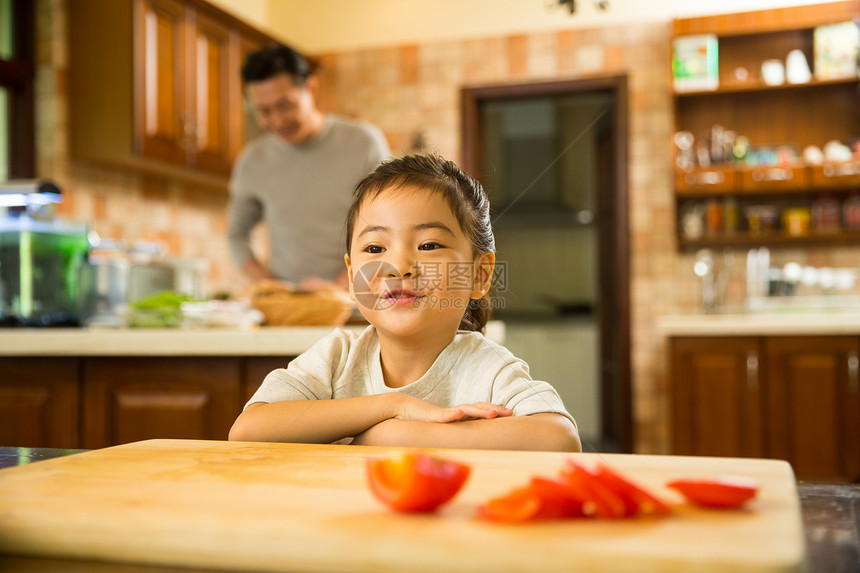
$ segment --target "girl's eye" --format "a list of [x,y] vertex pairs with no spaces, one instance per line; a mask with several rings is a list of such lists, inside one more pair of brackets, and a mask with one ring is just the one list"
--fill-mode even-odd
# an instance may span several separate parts
[[364,252],[366,252],[372,254],[379,254],[383,252],[384,251],[383,247],[376,245],[368,245],[368,246],[364,248]]
[[437,243],[426,243],[419,246],[419,250],[435,250],[441,248],[443,246]]

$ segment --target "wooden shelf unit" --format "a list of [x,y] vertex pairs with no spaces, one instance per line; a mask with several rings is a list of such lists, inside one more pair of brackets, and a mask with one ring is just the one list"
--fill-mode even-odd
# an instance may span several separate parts
[[[748,138],[751,147],[790,145],[800,154],[808,146],[814,145],[821,149],[831,140],[848,142],[860,136],[860,84],[856,77],[830,80],[813,80],[803,84],[765,85],[759,77],[760,64],[767,59],[785,59],[790,50],[801,49],[810,65],[814,67],[813,34],[817,26],[860,19],[860,3],[855,0],[808,6],[675,20],[673,24],[673,39],[684,35],[711,34],[717,35],[719,50],[719,86],[716,90],[673,91],[676,131],[689,131],[699,141],[715,124]],[[743,206],[765,203],[783,207],[810,207],[819,195],[832,195],[843,201],[854,192],[860,192],[860,159],[842,164],[807,166],[800,162],[787,166],[749,166],[740,162],[723,162],[683,171],[674,165],[678,244],[680,249],[714,246],[740,247],[764,244],[786,246],[860,244],[860,234],[856,228],[834,233],[816,233],[814,227],[808,235],[792,236],[779,232],[767,236],[750,233],[743,212]],[[739,224],[735,233],[719,233],[693,238],[684,236],[681,217],[684,204],[717,200],[722,201],[733,197],[740,206]],[[735,79],[738,67],[747,70],[747,78],[742,81]]]

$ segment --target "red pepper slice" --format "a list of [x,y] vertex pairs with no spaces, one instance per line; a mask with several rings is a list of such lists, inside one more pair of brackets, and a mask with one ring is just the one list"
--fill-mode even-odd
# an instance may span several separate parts
[[534,477],[528,486],[516,489],[505,495],[492,499],[478,508],[479,515],[486,519],[503,522],[516,523],[531,521],[585,516],[583,509],[584,501],[575,494],[572,489],[565,484],[554,480],[540,477]]
[[759,484],[753,480],[732,476],[710,479],[679,479],[668,483],[667,487],[675,489],[685,496],[692,503],[707,507],[728,509],[740,507],[755,497],[759,489]]
[[568,466],[563,473],[563,479],[574,491],[587,500],[586,507],[587,512],[592,511],[597,518],[617,518],[625,516],[626,508],[624,500],[604,483],[599,478],[584,467],[570,460]]
[[538,520],[577,517],[615,518],[632,517],[639,515],[669,515],[672,509],[660,499],[602,463],[598,463],[595,470],[591,471],[578,463],[569,459],[558,480],[541,477],[533,477],[527,486],[516,489],[505,495],[492,499],[478,509],[479,515],[490,520],[515,523]]
[[621,498],[625,507],[624,516],[631,516],[639,514],[650,515],[667,515],[671,514],[671,508],[661,500],[610,468],[605,463],[599,463],[595,474],[598,479]]
[[537,518],[542,506],[542,501],[530,487],[516,488],[508,494],[492,499],[478,507],[478,513],[481,517],[493,521],[516,523],[526,522]]
[[588,500],[580,493],[575,491],[563,482],[541,477],[533,477],[530,484],[530,488],[538,497],[542,503],[541,509],[535,517],[542,519],[549,519],[573,517],[586,517],[585,505]]
[[427,512],[432,511],[452,499],[460,490],[469,476],[470,466],[453,461],[436,458],[424,453],[405,453],[396,457],[386,458],[368,458],[366,466],[370,489],[379,500],[397,511],[410,512]]

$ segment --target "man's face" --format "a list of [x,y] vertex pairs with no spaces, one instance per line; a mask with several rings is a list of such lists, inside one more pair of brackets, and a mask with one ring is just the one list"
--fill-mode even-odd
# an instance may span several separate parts
[[315,104],[313,89],[315,85],[315,78],[310,76],[303,86],[295,85],[290,74],[283,73],[266,80],[247,83],[247,94],[256,119],[260,126],[278,135],[287,142],[294,144],[300,143],[315,135],[321,126],[321,115]]

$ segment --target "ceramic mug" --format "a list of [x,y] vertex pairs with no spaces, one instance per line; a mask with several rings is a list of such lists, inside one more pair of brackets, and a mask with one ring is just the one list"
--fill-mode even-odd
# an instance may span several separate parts
[[785,68],[783,62],[777,59],[771,59],[763,62],[761,68],[761,75],[762,79],[765,84],[774,86],[783,84],[785,80]]

